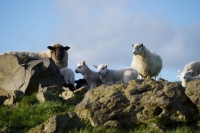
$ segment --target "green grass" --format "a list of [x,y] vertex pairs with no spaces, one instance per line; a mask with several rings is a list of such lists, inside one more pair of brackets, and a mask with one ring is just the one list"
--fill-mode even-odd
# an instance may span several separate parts
[[19,103],[19,107],[15,107],[15,108],[4,106],[0,108],[0,129],[4,128],[5,127],[11,127],[11,128],[16,130],[17,131],[26,132],[31,128],[36,126],[41,123],[45,121],[49,118],[55,115],[56,115],[72,111],[74,110],[74,106],[71,106],[67,104],[62,102],[63,101],[57,102],[52,102],[38,103],[34,97],[36,95],[33,95],[29,97],[24,97]]

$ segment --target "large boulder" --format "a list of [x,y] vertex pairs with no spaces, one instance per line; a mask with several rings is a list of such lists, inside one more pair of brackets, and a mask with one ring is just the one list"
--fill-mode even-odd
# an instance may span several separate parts
[[[89,120],[93,126],[108,125],[112,125],[116,126],[123,125],[128,125],[140,122],[145,124],[149,124],[149,126],[154,125],[153,127],[161,126],[160,127],[169,125],[180,122],[186,122],[198,113],[197,106],[191,102],[189,98],[185,95],[183,87],[177,82],[168,82],[162,79],[156,81],[148,79],[143,80],[133,80],[128,83],[124,83],[112,85],[103,85],[87,92],[84,98],[81,103],[76,106],[75,111],[81,119],[89,119]],[[114,123],[115,124],[109,124]]]
[[22,55],[15,56],[11,55],[1,55],[0,58],[0,93],[0,103],[2,103],[5,98],[5,96],[15,97],[15,91],[17,90],[21,91],[26,95],[30,95],[39,90],[49,86],[56,85],[62,86],[64,82],[64,77],[61,75],[59,70],[51,58],[49,58],[37,60],[33,58],[28,57],[22,54]]
[[187,83],[186,88],[185,86],[185,91],[186,95],[190,98],[191,101],[199,107],[200,107],[200,79],[197,79],[193,80]]

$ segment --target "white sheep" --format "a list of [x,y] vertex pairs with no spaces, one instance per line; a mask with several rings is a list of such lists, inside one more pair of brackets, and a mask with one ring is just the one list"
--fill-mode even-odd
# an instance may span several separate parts
[[191,62],[185,65],[183,71],[189,71],[190,69],[190,76],[196,76],[200,74],[200,62],[194,61]]
[[55,63],[58,68],[60,69],[68,66],[68,54],[67,50],[71,49],[69,48],[71,47],[65,46],[65,47],[57,43],[56,44],[52,44],[52,45],[47,47],[48,49],[48,50],[36,53],[37,52],[25,52],[13,51],[7,52],[0,54],[1,55],[11,54],[12,55],[17,55],[21,54],[26,55],[30,57],[38,59],[47,58],[52,58],[52,59]]
[[129,82],[130,80],[137,79],[138,75],[138,74],[137,70],[134,69],[130,67],[125,68],[117,70],[112,70],[107,68],[108,66],[108,64],[103,64],[99,65],[94,65],[95,68],[97,68],[97,72],[99,73],[100,77],[101,81],[102,79],[103,84],[113,84],[120,83]]
[[188,82],[195,79],[200,79],[200,77],[198,76],[191,76],[191,75],[193,71],[192,70],[184,71],[183,72],[179,70],[178,71],[180,75],[176,77],[179,78],[180,78],[181,82],[182,82],[182,86],[185,87]]
[[101,85],[102,83],[102,82],[98,73],[94,71],[93,71],[86,65],[86,61],[80,62],[82,61],[79,61],[76,68],[75,72],[77,73],[81,73],[83,76],[83,77],[87,82],[88,89],[92,89],[96,87]]
[[75,75],[73,70],[69,68],[65,68],[67,67],[60,69],[61,76],[62,75],[63,75],[65,80],[65,84],[63,86],[67,88],[71,91],[74,91],[75,89],[74,84],[75,86]]
[[132,44],[133,50],[133,57],[131,65],[131,67],[137,70],[141,78],[149,78],[154,77],[155,81],[156,79],[156,77],[160,72],[162,68],[162,61],[161,57],[157,54],[153,52],[152,52],[145,47],[143,43],[135,43],[137,44]]

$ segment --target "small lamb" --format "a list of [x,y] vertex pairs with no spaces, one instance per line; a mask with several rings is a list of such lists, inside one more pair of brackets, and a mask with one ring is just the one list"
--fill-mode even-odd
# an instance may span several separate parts
[[128,67],[130,68],[125,68],[117,70],[115,70],[107,69],[108,65],[109,64],[103,64],[99,65],[94,65],[95,68],[97,68],[97,70],[104,85],[105,84],[111,84],[109,85],[119,83],[129,82],[130,80],[137,79],[138,75],[137,69],[136,71],[135,69]]
[[185,65],[183,71],[189,71],[190,69],[190,76],[196,76],[200,74],[200,62],[194,61],[191,62]]
[[200,79],[200,77],[198,76],[191,76],[191,75],[193,71],[192,70],[184,71],[183,72],[179,70],[178,71],[180,75],[176,77],[179,78],[180,78],[181,82],[182,82],[182,86],[185,87],[188,82],[195,79]]
[[143,43],[135,43],[137,44],[132,44],[133,50],[133,57],[131,65],[131,67],[137,70],[141,78],[149,78],[154,77],[155,81],[156,79],[156,77],[160,72],[162,68],[162,61],[161,57],[157,54],[153,52],[152,52],[145,47]]
[[68,66],[68,54],[67,50],[71,49],[69,48],[71,47],[65,46],[65,47],[58,43],[54,44],[51,44],[53,45],[46,47],[49,49],[41,52],[36,53],[34,52],[25,52],[13,51],[7,52],[0,54],[1,55],[11,54],[12,55],[17,55],[21,54],[26,55],[33,58],[38,59],[48,58],[52,58],[52,59],[55,63],[58,68],[60,69]]
[[65,68],[67,67],[60,69],[60,72],[62,76],[63,74],[65,81],[66,82],[62,85],[67,88],[71,91],[74,91],[75,89],[74,84],[75,86],[75,76],[74,71],[69,68]]
[[102,82],[98,73],[94,71],[93,71],[86,65],[86,61],[80,62],[82,61],[79,61],[76,68],[75,72],[77,73],[81,73],[83,76],[83,77],[87,82],[88,87],[90,90],[98,86],[102,85]]
[[76,85],[76,89],[78,89],[84,86],[86,87],[87,85],[87,81],[84,79],[78,79],[80,80],[75,80]]

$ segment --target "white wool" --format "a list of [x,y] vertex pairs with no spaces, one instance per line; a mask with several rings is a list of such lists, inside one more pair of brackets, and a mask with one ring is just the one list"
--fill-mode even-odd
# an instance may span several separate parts
[[108,64],[103,64],[96,66],[95,64],[94,67],[97,68],[97,70],[104,85],[105,84],[113,84],[120,83],[129,82],[130,80],[137,79],[138,75],[137,71],[134,69],[130,67],[125,68],[117,70],[112,70],[107,68],[108,66]]
[[60,69],[61,76],[62,75],[63,75],[65,80],[66,85],[67,84],[70,84],[75,85],[75,75],[73,70],[69,68],[64,68]]
[[200,74],[200,62],[194,61],[191,62],[185,65],[183,71],[189,71],[190,70],[191,77],[192,76],[196,76]]
[[88,89],[92,89],[96,87],[101,85],[102,83],[102,82],[98,73],[94,71],[93,71],[86,65],[86,61],[80,62],[82,61],[79,61],[76,68],[75,72],[77,73],[81,73],[82,74],[84,79],[87,81]]
[[191,76],[192,71],[191,70],[185,71],[181,72],[183,71],[178,70],[178,71],[180,75],[176,77],[179,78],[180,78],[181,82],[182,82],[182,86],[185,87],[188,82],[193,80],[196,79],[200,79],[200,77],[198,76]]
[[133,57],[131,65],[132,68],[136,69],[141,77],[142,78],[149,78],[154,77],[156,80],[156,77],[160,72],[162,68],[162,61],[161,57],[157,54],[148,50],[143,44],[144,43],[137,43],[132,45],[133,47]]

